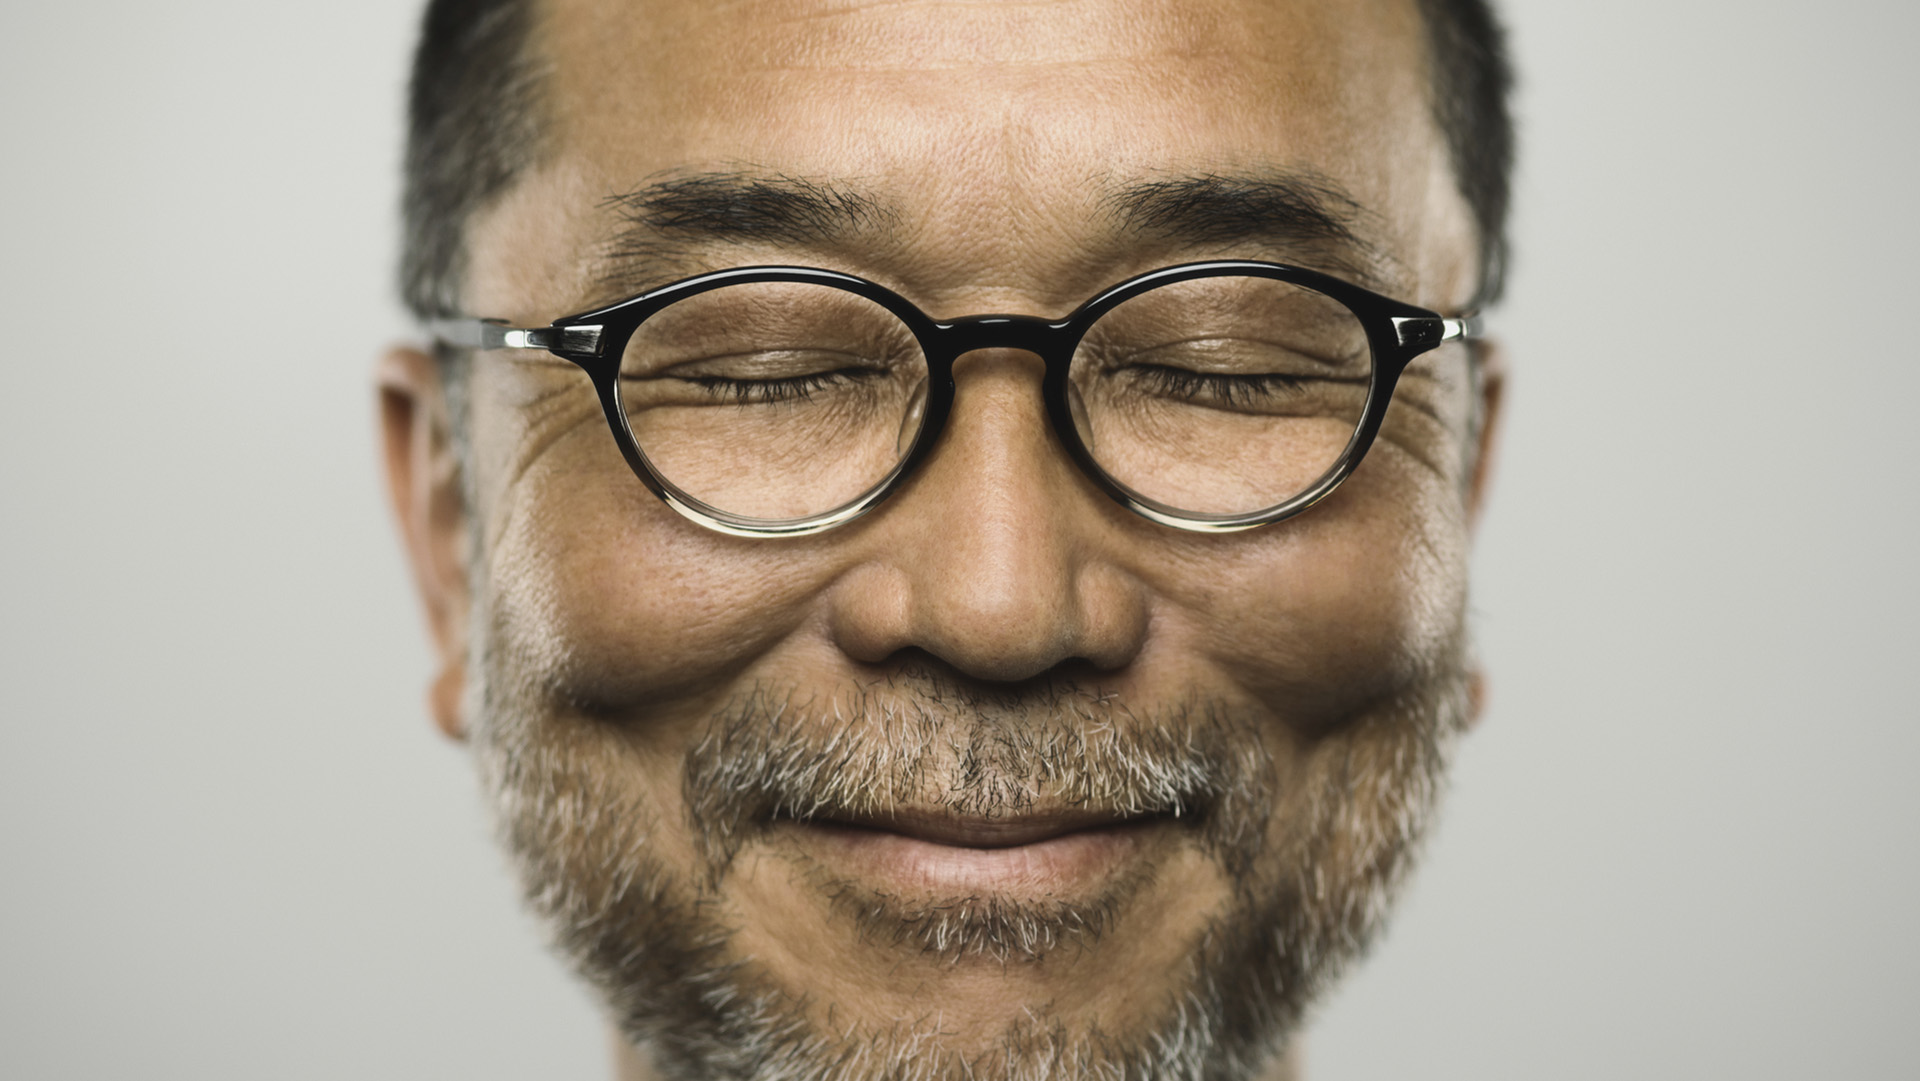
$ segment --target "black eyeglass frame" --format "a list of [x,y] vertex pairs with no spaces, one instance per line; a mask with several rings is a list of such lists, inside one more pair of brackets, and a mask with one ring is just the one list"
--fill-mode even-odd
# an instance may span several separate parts
[[[1274,262],[1219,260],[1181,264],[1150,271],[1109,287],[1059,321],[1028,315],[978,314],[940,323],[887,287],[844,272],[797,266],[754,266],[719,270],[686,278],[610,305],[557,319],[545,328],[516,328],[496,319],[433,320],[427,329],[444,344],[477,349],[545,350],[580,367],[592,381],[613,435],[634,474],[660,499],[691,521],[727,534],[749,537],[801,536],[822,532],[865,514],[894,493],[934,449],[949,417],[956,392],[953,370],[960,356],[980,349],[1009,348],[1035,353],[1045,365],[1042,398],[1055,433],[1083,473],[1123,506],[1152,521],[1182,530],[1218,533],[1245,530],[1291,518],[1328,496],[1354,471],[1378,435],[1399,378],[1412,360],[1450,340],[1478,339],[1482,322],[1475,312],[1455,318],[1387,297],[1324,273]],[[724,286],[768,282],[806,283],[841,289],[879,305],[900,319],[915,336],[927,364],[927,397],[921,426],[911,447],[885,476],[847,504],[822,514],[792,519],[758,519],[730,513],[685,493],[656,471],[633,436],[619,394],[619,368],[629,340],[643,322],[671,303]],[[1366,332],[1373,360],[1369,390],[1357,428],[1338,459],[1308,489],[1279,505],[1233,515],[1189,512],[1152,500],[1108,475],[1083,443],[1071,415],[1068,390],[1071,360],[1085,333],[1112,308],[1149,290],[1186,281],[1225,276],[1260,277],[1306,287],[1336,300],[1353,314]]]

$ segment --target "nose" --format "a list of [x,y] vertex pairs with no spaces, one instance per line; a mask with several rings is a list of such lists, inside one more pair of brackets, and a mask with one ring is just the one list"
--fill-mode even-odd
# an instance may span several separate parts
[[841,649],[855,659],[874,664],[907,650],[922,650],[972,678],[1000,683],[1027,679],[1073,661],[1107,671],[1124,666],[1141,648],[1148,620],[1141,588],[1120,557],[1127,526],[1075,468],[1050,431],[1041,394],[1042,365],[1037,357],[1018,350],[998,349],[967,353],[955,366],[955,402],[940,443],[916,477],[877,512],[865,536],[869,556],[836,589],[834,632]]

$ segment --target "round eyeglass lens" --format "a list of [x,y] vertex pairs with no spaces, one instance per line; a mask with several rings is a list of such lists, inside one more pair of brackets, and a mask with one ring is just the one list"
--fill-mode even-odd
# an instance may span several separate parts
[[1350,310],[1329,296],[1297,284],[1253,276],[1218,276],[1163,285],[1122,302],[1094,323],[1076,349],[1069,375],[1070,401],[1079,438],[1102,469],[1121,485],[1164,507],[1193,514],[1246,515],[1276,507],[1311,489],[1340,459],[1360,423],[1372,379],[1372,357],[1364,327]]
[[618,392],[630,433],[657,475],[684,495],[733,516],[770,521],[812,518],[839,510],[888,478],[910,450],[920,430],[926,397],[927,363],[911,330],[886,308],[853,293],[816,283],[762,282],[725,285],[678,300],[650,317],[635,331],[622,357]]

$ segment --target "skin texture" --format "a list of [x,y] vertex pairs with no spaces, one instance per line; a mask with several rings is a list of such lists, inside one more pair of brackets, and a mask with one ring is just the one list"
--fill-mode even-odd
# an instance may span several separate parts
[[[448,736],[469,737],[534,901],[632,1039],[658,1038],[676,1009],[625,986],[636,976],[606,955],[646,945],[655,968],[732,963],[730,988],[771,995],[804,1024],[869,1042],[918,1032],[920,1062],[969,1060],[988,1076],[1012,1029],[1042,1017],[1055,1034],[1157,1030],[1200,955],[1291,920],[1328,957],[1287,963],[1296,986],[1238,1060],[1250,1068],[1283,1039],[1302,1002],[1365,942],[1431,808],[1446,749],[1477,697],[1462,632],[1469,539],[1499,397],[1498,363],[1470,379],[1462,346],[1423,359],[1431,423],[1395,415],[1367,461],[1337,494],[1299,519],[1237,535],[1189,535],[1141,520],[1106,498],[1062,454],[1042,414],[1037,359],[1011,350],[967,356],[945,439],[918,476],[874,514],[825,535],[774,542],[703,531],[652,498],[622,463],[583,375],[552,356],[482,355],[471,368],[465,455],[456,454],[440,370],[423,352],[394,350],[379,372],[390,489],[442,663],[429,702]],[[886,283],[938,318],[992,311],[1061,315],[1105,285],[1158,265],[1225,255],[1317,264],[1399,298],[1453,314],[1475,291],[1473,227],[1427,107],[1423,35],[1411,3],[1134,2],[658,3],[550,0],[535,45],[550,64],[543,163],[469,225],[468,311],[534,326],[699,269],[778,261],[831,267]],[[812,828],[755,822],[724,855],[689,800],[689,753],[730,717],[752,730],[784,707],[805,742],[843,725],[873,776],[888,776],[902,755],[879,716],[933,717],[923,788],[882,810],[959,791],[953,736],[985,725],[1185,727],[1214,716],[1248,766],[1245,845],[1211,844],[1204,823],[1148,826],[1133,858],[1066,901],[1106,902],[1107,924],[1048,949],[947,951],[899,934],[899,906],[866,923],[832,898],[873,896]],[[886,209],[884,236],[678,243],[660,264],[619,263],[620,195],[662,178],[711,172],[788,177],[859,188]],[[1102,198],[1128,182],[1301,171],[1339,185],[1368,255],[1118,231]],[[936,883],[889,893],[902,906],[953,901]],[[1004,887],[1011,902],[1052,897],[1045,874]],[[653,1064],[621,1038],[623,1075],[650,1076]],[[1045,785],[1021,790],[1041,807],[1073,805]],[[661,945],[678,935],[711,944],[705,955]]]

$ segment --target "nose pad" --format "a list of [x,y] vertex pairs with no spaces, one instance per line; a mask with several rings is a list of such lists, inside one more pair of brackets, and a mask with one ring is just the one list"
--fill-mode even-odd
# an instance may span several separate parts
[[904,457],[918,437],[923,425],[928,393],[929,378],[922,376],[913,389],[896,440],[896,455]]
[[1090,455],[1096,453],[1094,433],[1087,415],[1085,404],[1077,383],[1069,379],[1066,383],[1066,393],[1068,408],[1076,434],[1081,444]]

